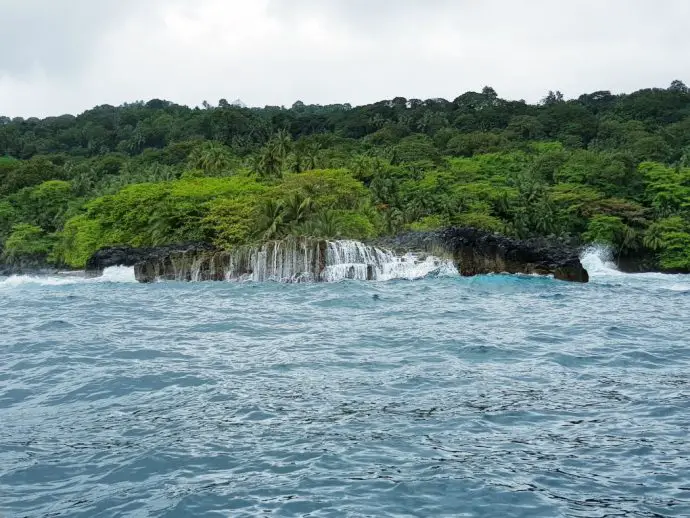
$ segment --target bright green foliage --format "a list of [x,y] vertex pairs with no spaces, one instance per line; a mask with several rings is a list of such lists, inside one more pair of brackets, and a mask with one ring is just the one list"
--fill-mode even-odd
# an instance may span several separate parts
[[13,163],[5,164],[4,168],[0,170],[3,174],[0,183],[0,196],[13,193],[25,187],[36,185],[44,181],[59,178],[63,175],[61,169],[48,159],[41,157],[37,157],[30,160],[21,162],[15,167]]
[[3,260],[10,264],[39,264],[51,253],[53,244],[52,240],[41,228],[31,225],[22,223],[15,226],[12,231],[5,244],[3,252]]
[[422,169],[430,169],[440,162],[440,155],[432,140],[428,137],[424,135],[413,135],[403,139],[394,147],[391,162],[395,165],[404,165],[410,167]]
[[96,219],[90,219],[86,214],[81,214],[67,221],[53,252],[58,261],[72,267],[78,268],[83,267],[90,256],[97,250],[107,244],[100,221]]
[[690,217],[690,168],[670,167],[655,163],[645,162],[640,165],[639,169],[645,181],[645,197],[658,216],[662,218],[676,215]]
[[625,224],[621,218],[616,216],[597,215],[590,220],[587,231],[583,235],[584,239],[588,242],[607,244],[612,246],[620,253],[627,250],[635,249],[638,245],[637,241],[639,237],[636,231],[631,227]]
[[501,99],[492,88],[462,94],[453,100],[396,98],[365,106],[335,105],[324,106],[296,103],[290,108],[249,109],[232,106],[225,101],[196,110],[159,99],[116,107],[100,106],[79,115],[27,120],[0,118],[0,245],[14,257],[44,257],[79,268],[98,247],[120,244],[138,246],[201,240],[224,248],[295,235],[361,239],[408,230],[429,230],[451,225],[471,226],[521,237],[558,236],[578,242],[599,241],[611,244],[619,255],[645,255],[668,269],[690,269],[687,256],[690,215],[690,90],[677,80],[669,89],[648,89],[618,96],[601,90],[568,101],[558,92],[549,92],[539,105]]
[[249,195],[229,198],[222,197],[213,200],[207,204],[208,212],[201,223],[205,233],[219,247],[228,249],[253,241],[259,212],[259,202],[257,197]]
[[470,157],[477,154],[493,153],[499,151],[505,143],[505,139],[496,133],[488,132],[472,132],[474,133],[459,134],[448,141],[445,151],[448,155]]
[[189,155],[189,168],[203,171],[210,176],[229,176],[239,165],[233,156],[230,149],[219,143],[211,141],[205,142],[199,146]]
[[633,161],[623,155],[616,155],[582,150],[573,152],[555,174],[555,181],[563,183],[571,183],[588,184],[611,196],[625,196],[634,190],[639,184],[641,180],[633,165]]
[[430,231],[442,228],[448,226],[449,222],[442,217],[438,215],[433,215],[424,217],[419,220],[414,222],[410,225],[410,229],[416,231]]
[[359,203],[367,198],[367,191],[362,183],[356,180],[345,170],[312,170],[304,173],[287,175],[277,190],[284,193],[288,196],[294,193],[299,193],[312,199],[317,209],[337,208],[342,209],[352,209],[357,207]]
[[690,268],[690,232],[670,232],[665,234],[664,239],[664,245],[660,260],[660,264],[663,268],[671,270],[688,271]]
[[690,223],[677,216],[667,218],[651,224],[644,237],[645,246],[651,249],[660,251],[660,263],[663,268],[687,271],[690,267]]
[[291,235],[306,235],[316,237],[337,237],[366,238],[374,235],[376,216],[367,205],[367,190],[345,170],[314,170],[299,174],[288,174],[280,184],[273,187],[273,195],[266,198],[259,206],[256,222],[258,239],[275,239]]
[[325,232],[320,235],[316,234],[316,237],[335,237],[357,239],[361,240],[373,237],[376,232],[374,224],[367,215],[354,210],[350,211],[344,210],[329,212],[325,214],[333,214],[337,231],[336,235],[327,235]]
[[621,240],[626,227],[620,217],[599,215],[592,218],[589,223],[588,228],[584,236],[585,240],[592,242],[606,244],[617,245]]
[[60,249],[66,263],[78,267],[83,265],[87,257],[101,247],[122,244],[137,246],[151,246],[169,243],[218,239],[222,245],[238,241],[231,238],[233,232],[238,235],[232,220],[222,221],[218,215],[224,212],[229,215],[231,203],[223,205],[222,200],[235,200],[235,208],[242,203],[247,204],[246,198],[255,199],[267,189],[251,179],[242,177],[226,178],[193,178],[164,183],[131,185],[112,195],[97,198],[85,205],[86,213],[71,219],[66,225]]
[[73,197],[71,184],[65,181],[57,180],[50,180],[33,187],[26,187],[11,197],[20,211],[22,220],[33,224],[49,232],[53,232],[62,227]]
[[506,233],[506,224],[500,219],[489,214],[468,212],[459,215],[454,223],[458,226],[473,227],[479,229],[502,233]]

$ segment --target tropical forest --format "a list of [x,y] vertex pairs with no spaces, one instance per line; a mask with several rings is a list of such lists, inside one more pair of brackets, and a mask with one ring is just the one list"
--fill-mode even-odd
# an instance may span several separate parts
[[408,231],[423,231],[452,226],[477,228],[519,238],[546,237],[577,246],[597,243],[609,246],[616,258],[643,258],[663,271],[690,271],[690,89],[676,80],[667,88],[650,88],[627,94],[598,91],[567,100],[560,92],[549,92],[538,104],[502,99],[492,87],[460,95],[452,100],[395,98],[364,106],[295,104],[252,108],[223,100],[193,108],[158,99],[116,106],[100,105],[81,114],[43,118],[0,118],[0,262],[12,265],[82,268],[93,252],[110,245],[145,247],[176,243],[207,242],[223,249],[293,236],[366,240]]

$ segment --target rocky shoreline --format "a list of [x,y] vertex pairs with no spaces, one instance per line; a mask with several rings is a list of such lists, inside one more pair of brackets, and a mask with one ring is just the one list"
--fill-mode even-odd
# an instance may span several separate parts
[[471,276],[494,273],[553,275],[556,279],[573,282],[588,282],[589,276],[580,261],[580,249],[554,240],[538,239],[518,240],[501,235],[471,228],[458,228],[452,227],[432,232],[411,232],[377,240],[375,244],[394,250],[418,250],[430,253],[442,253],[451,255],[463,276]]
[[107,267],[122,266],[133,267],[138,264],[150,261],[163,261],[173,255],[180,254],[198,254],[217,251],[215,247],[207,243],[187,243],[151,247],[137,248],[122,246],[110,247],[99,250],[90,257],[85,265],[86,275],[91,277],[100,275]]
[[[572,282],[588,282],[589,275],[580,262],[578,249],[556,241],[538,240],[518,240],[471,228],[449,228],[431,232],[411,232],[392,237],[379,239],[365,245],[391,250],[401,254],[412,252],[431,254],[452,260],[464,277],[492,273],[513,273],[551,275],[560,280]],[[100,250],[89,259],[86,266],[87,276],[99,275],[106,267],[122,265],[135,267],[135,275],[140,282],[150,282],[157,279],[198,280],[223,280],[232,269],[232,275],[252,274],[251,250],[247,248],[232,252],[220,251],[205,242],[149,248],[114,247]],[[305,238],[299,248],[293,247],[291,252],[293,261],[299,262],[312,261],[305,269],[317,281],[326,264],[325,240],[309,240]],[[277,254],[280,247],[274,244],[270,252],[257,248],[253,248],[255,255],[270,253]],[[294,256],[301,254],[301,249],[310,250],[309,259]],[[282,258],[287,252],[280,252]]]
[[[422,232],[409,232],[367,241],[366,245],[392,251],[401,254],[410,252],[435,255],[452,259],[463,277],[491,273],[514,273],[552,275],[557,279],[574,282],[587,282],[588,276],[579,259],[583,249],[556,240],[540,239],[520,240],[476,229],[452,227],[436,231]],[[200,280],[220,280],[224,278],[220,270],[232,259],[233,252],[221,251],[207,243],[198,242],[139,248],[122,246],[107,247],[96,252],[88,259],[84,273],[88,277],[100,276],[105,268],[116,266],[135,267],[139,282],[151,282],[156,276],[165,279],[176,279],[181,277],[171,260],[178,258],[200,261],[201,267],[207,266]],[[19,264],[0,264],[0,276],[25,275],[54,275],[67,272],[78,273],[83,270],[33,261]],[[671,274],[690,272],[677,270],[661,270],[651,256],[622,256],[614,260],[621,273],[644,273],[653,272]],[[251,266],[247,264],[242,266],[247,273],[251,273]],[[191,275],[184,275],[181,280],[194,280]],[[322,263],[314,269],[324,268]],[[311,240],[317,243],[325,240]]]
[[4,264],[0,264],[0,277],[7,277],[17,275],[29,275],[36,276],[55,275],[67,271],[77,271],[75,270],[57,268],[49,266],[37,267],[24,267]]

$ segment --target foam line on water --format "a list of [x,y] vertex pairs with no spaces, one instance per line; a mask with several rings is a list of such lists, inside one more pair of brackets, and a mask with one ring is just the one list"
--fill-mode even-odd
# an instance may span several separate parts
[[105,269],[101,277],[87,278],[82,274],[69,273],[53,275],[14,275],[0,281],[0,287],[9,288],[13,288],[25,286],[59,286],[92,283],[129,283],[136,282],[134,274],[134,269],[130,267],[118,266]]
[[656,281],[656,286],[660,289],[678,292],[690,292],[690,284],[688,275],[678,274],[670,274],[658,272],[630,273],[626,273],[619,271],[613,259],[613,250],[604,245],[592,245],[585,250],[581,257],[581,262],[589,274],[591,279],[616,277],[622,280],[624,277],[626,281]]

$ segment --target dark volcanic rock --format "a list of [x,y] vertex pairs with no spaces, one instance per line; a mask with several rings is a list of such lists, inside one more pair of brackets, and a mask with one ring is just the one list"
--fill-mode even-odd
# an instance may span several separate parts
[[10,263],[0,263],[0,276],[23,275],[49,275],[56,274],[60,269],[56,265],[48,263],[43,255],[39,257],[26,258]]
[[14,264],[10,265],[6,264],[0,264],[0,276],[25,275],[54,275],[61,271],[60,269],[46,265],[21,265]]
[[[242,247],[231,252],[220,251],[207,244],[172,245],[153,248],[138,248],[113,247],[97,251],[87,262],[87,274],[98,275],[107,267],[120,265],[134,266],[136,279],[143,283],[158,280],[223,280],[227,278],[241,278],[252,274],[255,280],[281,278],[321,280],[328,254],[326,241],[306,238],[294,238],[290,240],[270,242],[258,247]],[[412,232],[378,240],[370,244],[400,253],[419,252],[452,259],[463,276],[493,273],[514,273],[552,275],[557,279],[575,282],[588,282],[589,275],[582,265],[576,248],[560,242],[540,239],[518,240],[492,233],[471,228],[449,228],[431,232]],[[353,261],[349,258],[343,264]]]
[[213,248],[193,248],[163,251],[135,264],[135,278],[140,282],[153,282],[157,280],[196,281],[214,281],[252,279],[259,282],[278,278],[286,282],[318,282],[325,267],[327,241],[309,238],[288,238],[280,241],[271,241],[255,246],[240,246],[231,251],[214,250]]
[[158,260],[162,261],[173,254],[194,253],[212,251],[216,250],[212,245],[205,243],[188,243],[190,244],[173,245],[145,248],[132,248],[123,246],[109,247],[99,250],[92,255],[88,260],[85,268],[88,276],[100,276],[105,268],[116,266],[134,266],[139,263]]
[[497,234],[470,228],[449,228],[432,232],[413,232],[377,241],[377,245],[400,251],[423,251],[440,255],[451,255],[463,276],[471,276],[490,273],[514,273],[552,275],[557,279],[574,282],[588,282],[589,275],[580,262],[578,250],[559,242],[540,239],[518,240]]

